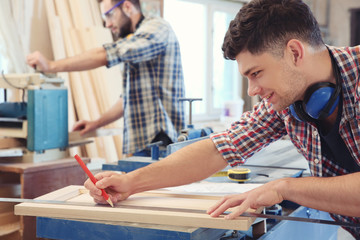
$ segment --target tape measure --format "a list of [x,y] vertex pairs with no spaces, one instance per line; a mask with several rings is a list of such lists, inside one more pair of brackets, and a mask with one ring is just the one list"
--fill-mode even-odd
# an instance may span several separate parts
[[245,182],[249,180],[250,180],[250,176],[251,170],[247,168],[233,168],[235,169],[230,169],[226,171],[223,171],[213,174],[212,177],[222,177],[226,176],[231,180],[239,182]]

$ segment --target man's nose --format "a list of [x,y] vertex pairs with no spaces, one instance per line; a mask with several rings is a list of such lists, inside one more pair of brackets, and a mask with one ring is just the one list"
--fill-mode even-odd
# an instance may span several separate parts
[[253,96],[255,96],[259,94],[261,90],[261,88],[257,85],[254,83],[250,81],[248,81],[248,95],[252,97]]
[[111,28],[112,26],[112,22],[108,17],[105,22],[105,27],[107,28]]

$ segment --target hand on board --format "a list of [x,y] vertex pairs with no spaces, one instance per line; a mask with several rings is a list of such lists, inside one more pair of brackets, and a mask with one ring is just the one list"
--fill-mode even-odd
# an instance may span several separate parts
[[274,205],[283,201],[284,200],[277,187],[279,182],[276,180],[263,185],[250,191],[240,194],[236,194],[224,196],[222,199],[213,206],[208,209],[207,213],[213,217],[217,217],[228,209],[234,207],[236,207],[234,211],[230,214],[224,217],[227,219],[233,219],[239,216],[244,212],[250,208],[252,209],[256,209],[260,207],[266,207]]
[[94,121],[81,120],[77,122],[73,125],[72,131],[80,131],[80,135],[83,135],[89,132],[96,130],[98,127],[96,122]]
[[49,60],[45,57],[39,51],[35,51],[27,56],[27,64],[35,69],[35,70],[43,72],[51,72],[51,61]]
[[89,178],[85,181],[84,185],[89,191],[90,196],[94,198],[94,202],[101,204],[108,204],[103,197],[100,189],[105,189],[111,200],[115,204],[120,201],[127,199],[130,195],[130,191],[131,187],[126,174],[121,174],[113,172],[108,171],[102,172],[95,175],[95,178],[98,180],[95,186]]

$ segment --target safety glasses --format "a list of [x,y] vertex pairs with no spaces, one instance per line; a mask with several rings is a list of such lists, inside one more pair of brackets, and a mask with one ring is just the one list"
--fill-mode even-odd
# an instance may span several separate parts
[[121,0],[110,9],[103,14],[102,15],[103,20],[106,21],[107,19],[111,20],[113,17],[115,8],[119,6],[121,5],[119,4],[121,4],[126,0]]

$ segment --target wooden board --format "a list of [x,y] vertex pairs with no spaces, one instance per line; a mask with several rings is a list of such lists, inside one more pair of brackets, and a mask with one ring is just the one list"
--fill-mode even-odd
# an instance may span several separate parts
[[[61,205],[30,203],[22,203],[15,206],[15,214],[19,215],[69,219],[117,222],[129,222],[155,224],[178,226],[185,226],[220,229],[245,230],[249,229],[255,218],[239,217],[233,220],[226,220],[221,216],[217,218],[210,217],[205,211],[219,200],[221,196],[178,194],[163,190],[146,192],[133,195],[128,199],[113,208],[109,206],[105,205],[82,206],[81,203],[93,203],[92,199],[86,191],[84,191],[82,186],[73,185],[58,190],[38,198],[45,200],[56,200],[78,202],[80,205]],[[134,209],[126,208],[126,206],[159,207],[167,208],[167,211],[159,211],[143,209]],[[188,209],[204,210],[204,213],[193,213],[176,211],[175,208]],[[261,208],[255,212],[261,212]]]
[[1,137],[0,140],[0,149],[5,149],[17,147],[22,147],[26,146],[26,142],[25,139],[15,138],[11,138]]
[[75,142],[86,139],[86,138],[99,137],[109,136],[118,135],[122,134],[123,131],[120,127],[119,129],[113,128],[111,129],[101,128],[85,134],[81,136],[80,133],[80,131],[77,131],[69,132],[69,142]]

